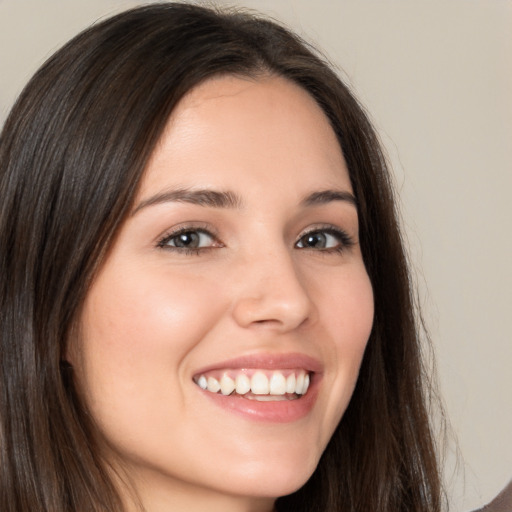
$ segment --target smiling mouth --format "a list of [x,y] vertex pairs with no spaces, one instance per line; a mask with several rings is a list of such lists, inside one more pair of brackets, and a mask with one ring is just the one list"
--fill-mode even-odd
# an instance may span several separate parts
[[236,396],[257,401],[273,401],[294,400],[298,399],[307,393],[310,383],[311,373],[303,369],[287,370],[239,369],[241,370],[226,370],[196,375],[193,380],[200,388],[211,393],[227,396]]

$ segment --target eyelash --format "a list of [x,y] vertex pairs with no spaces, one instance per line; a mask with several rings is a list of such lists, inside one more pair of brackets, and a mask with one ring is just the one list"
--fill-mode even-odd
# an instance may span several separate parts
[[[158,240],[157,245],[158,248],[174,252],[185,255],[199,255],[204,251],[212,249],[225,247],[215,234],[208,228],[197,226],[185,226],[166,234]],[[353,246],[355,243],[352,237],[346,231],[334,226],[330,225],[317,227],[304,232],[300,235],[293,246],[300,250],[312,250],[323,254],[341,253]],[[171,240],[176,239],[180,236],[188,233],[196,233],[210,237],[213,241],[213,245],[206,247],[188,248],[190,247],[179,247],[168,245]],[[313,247],[297,247],[297,244],[307,236],[317,235],[315,234],[326,234],[335,237],[339,243],[336,247],[316,249]]]

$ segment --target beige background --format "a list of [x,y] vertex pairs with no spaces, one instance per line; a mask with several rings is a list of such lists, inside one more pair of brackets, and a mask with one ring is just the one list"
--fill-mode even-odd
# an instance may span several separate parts
[[[259,9],[284,21],[324,49],[341,68],[372,115],[387,148],[394,169],[416,273],[429,327],[436,347],[442,391],[463,457],[462,465],[454,470],[451,456],[447,478],[453,511],[468,510],[490,499],[512,476],[512,336],[510,332],[512,313],[512,1],[499,0],[239,0],[232,3]],[[123,0],[0,0],[0,124],[26,81],[48,55],[84,27],[101,17],[142,2]]]

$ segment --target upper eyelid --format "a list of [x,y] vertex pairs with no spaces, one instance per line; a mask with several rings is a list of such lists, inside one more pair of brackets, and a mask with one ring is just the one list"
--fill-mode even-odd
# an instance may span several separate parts
[[336,226],[331,224],[326,224],[324,225],[318,225],[304,229],[298,236],[297,239],[298,240],[308,234],[319,232],[326,232],[343,235],[350,238],[354,238],[349,232],[349,231],[341,227]]
[[219,237],[215,230],[210,227],[208,227],[198,224],[190,223],[192,224],[186,224],[171,228],[165,231],[160,235],[156,239],[156,246],[162,247],[164,242],[168,240],[178,236],[183,233],[190,232],[200,232],[208,235],[215,241],[220,241]]

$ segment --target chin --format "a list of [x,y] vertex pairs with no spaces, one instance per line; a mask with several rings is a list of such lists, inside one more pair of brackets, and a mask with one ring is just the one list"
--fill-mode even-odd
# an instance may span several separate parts
[[313,468],[312,472],[298,474],[297,471],[295,474],[286,476],[283,478],[273,479],[269,479],[265,486],[259,485],[259,495],[262,497],[270,497],[277,498],[291,494],[303,487],[309,479],[316,468]]
[[231,490],[236,489],[237,494],[263,498],[276,498],[290,494],[301,488],[309,479],[317,467],[317,460],[313,463],[305,463],[303,459],[300,463],[288,463],[283,460],[280,464],[275,462],[262,464],[263,463],[244,464],[242,468],[239,467],[233,475],[225,480],[230,483]]

